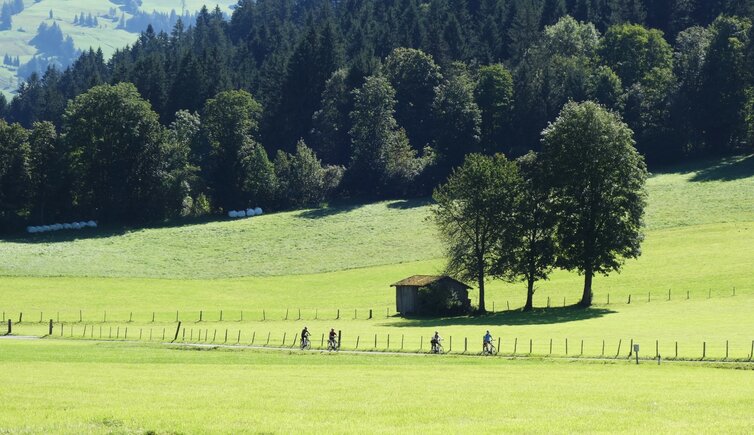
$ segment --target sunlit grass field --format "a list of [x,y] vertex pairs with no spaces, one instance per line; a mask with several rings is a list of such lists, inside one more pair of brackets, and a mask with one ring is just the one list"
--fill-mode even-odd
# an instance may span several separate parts
[[754,428],[753,372],[700,366],[643,364],[638,367],[628,362],[571,363],[558,361],[481,359],[456,356],[361,356],[345,355],[186,350],[140,345],[43,341],[3,343],[0,358],[0,431],[31,433],[285,433],[498,433],[506,432],[567,433],[600,432],[653,433],[750,433]]

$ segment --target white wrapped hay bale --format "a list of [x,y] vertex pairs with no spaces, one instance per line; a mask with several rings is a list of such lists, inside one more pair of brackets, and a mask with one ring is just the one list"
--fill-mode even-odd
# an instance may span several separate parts
[[257,207],[254,209],[255,215],[262,215],[263,213],[263,212],[262,208],[258,207]]
[[75,222],[72,224],[72,228],[76,230],[80,230],[81,228],[81,226],[79,222]]
[[70,223],[67,223],[63,224],[63,229],[68,230],[72,229],[73,228],[71,224]]
[[36,228],[32,226],[28,226],[26,229],[27,233],[34,233],[36,232]]
[[42,227],[44,229],[41,231],[45,232],[47,232],[51,231],[51,226],[47,225],[46,225]]
[[87,226],[91,228],[95,228],[97,227],[97,223],[95,221],[91,220],[87,222]]
[[63,229],[63,225],[58,223],[57,223],[53,225],[52,226],[53,231],[59,231]]
[[254,209],[250,208],[246,210],[246,216],[248,217],[252,217],[256,214]]
[[79,227],[83,229],[88,227],[88,226],[87,222],[81,221],[83,222],[79,222]]
[[241,210],[237,212],[237,216],[240,218],[242,218],[246,217],[246,214],[245,210]]
[[232,218],[236,218],[238,217],[237,212],[238,211],[232,210],[228,212],[228,217]]

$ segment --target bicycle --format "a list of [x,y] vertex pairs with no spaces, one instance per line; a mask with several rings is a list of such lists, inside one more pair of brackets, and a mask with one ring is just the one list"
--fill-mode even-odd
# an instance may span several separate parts
[[432,347],[431,348],[430,353],[435,354],[442,354],[444,353],[444,349],[441,343],[437,342],[436,343],[432,343]]
[[327,351],[338,351],[339,349],[339,343],[335,340],[328,340]]
[[302,350],[310,350],[311,348],[311,341],[307,338],[309,337],[304,337],[306,338],[302,338],[300,346],[301,351]]
[[491,343],[485,343],[483,346],[483,350],[482,355],[493,355],[497,354],[497,350],[495,346]]

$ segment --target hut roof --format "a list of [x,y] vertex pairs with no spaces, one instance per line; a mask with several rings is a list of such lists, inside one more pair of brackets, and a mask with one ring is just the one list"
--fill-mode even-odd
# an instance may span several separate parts
[[415,275],[408,278],[402,280],[391,285],[391,287],[405,286],[410,287],[425,287],[434,283],[445,280],[449,280],[454,282],[468,289],[472,288],[466,284],[448,276],[422,275]]

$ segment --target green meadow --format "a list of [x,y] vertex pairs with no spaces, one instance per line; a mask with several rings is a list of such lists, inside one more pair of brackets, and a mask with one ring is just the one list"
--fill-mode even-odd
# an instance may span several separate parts
[[[118,28],[121,15],[127,20],[133,16],[120,9],[122,2],[115,2],[108,0],[24,0],[25,9],[20,13],[12,17],[12,29],[0,31],[0,56],[7,54],[14,57],[18,56],[22,64],[27,62],[34,56],[39,54],[31,43],[41,23],[49,25],[57,23],[64,35],[72,38],[76,47],[81,50],[101,48],[107,60],[118,49],[134,42],[138,35]],[[173,10],[180,14],[182,10],[182,0],[142,0],[140,10],[149,13],[153,11],[169,13]],[[17,89],[19,84],[16,67],[0,64],[0,90],[9,95]],[[217,0],[213,2],[206,2],[202,0],[185,0],[186,11],[196,12],[206,4],[209,8],[220,7],[222,11],[228,14],[232,13],[230,6],[235,5],[237,0]],[[74,17],[83,13],[98,17],[99,27],[87,27],[74,24]],[[116,9],[118,21],[106,18],[112,8]],[[53,11],[53,19],[48,15]]]
[[[13,320],[14,335],[47,336],[48,320],[54,320],[53,335],[37,341],[0,339],[0,402],[0,432],[60,433],[223,432],[415,432],[448,429],[453,432],[696,432],[751,433],[752,379],[750,370],[754,335],[754,286],[751,282],[754,239],[754,156],[706,162],[657,172],[650,178],[645,241],[640,259],[627,261],[622,272],[595,279],[595,306],[587,311],[572,307],[581,294],[581,276],[556,270],[549,281],[538,283],[534,313],[520,313],[526,291],[521,283],[490,282],[487,305],[496,311],[486,316],[432,319],[395,317],[392,283],[413,274],[442,273],[442,247],[428,218],[429,201],[390,201],[373,204],[334,205],[320,209],[271,214],[244,220],[220,219],[144,229],[103,228],[90,232],[15,237],[0,242],[0,306],[3,321]],[[368,351],[364,354],[329,354],[316,351],[329,328],[343,332],[343,350]],[[477,356],[485,329],[500,339],[500,354],[492,359]],[[315,352],[298,353],[295,340],[304,324],[312,330]],[[436,330],[443,334],[446,356],[426,355],[429,337]],[[631,343],[640,344],[642,364],[637,368],[628,357]],[[175,334],[179,319],[178,344],[165,345]],[[651,360],[659,353],[666,362],[659,366]]]
[[624,362],[578,362],[531,360],[498,360],[450,356],[412,356],[275,353],[219,350],[205,351],[140,345],[82,342],[4,342],[0,354],[0,432],[21,433],[372,433],[427,433],[445,431],[456,433],[540,432],[544,433],[622,432],[627,433],[748,433],[754,429],[752,371],[677,364],[644,364],[637,366]]

